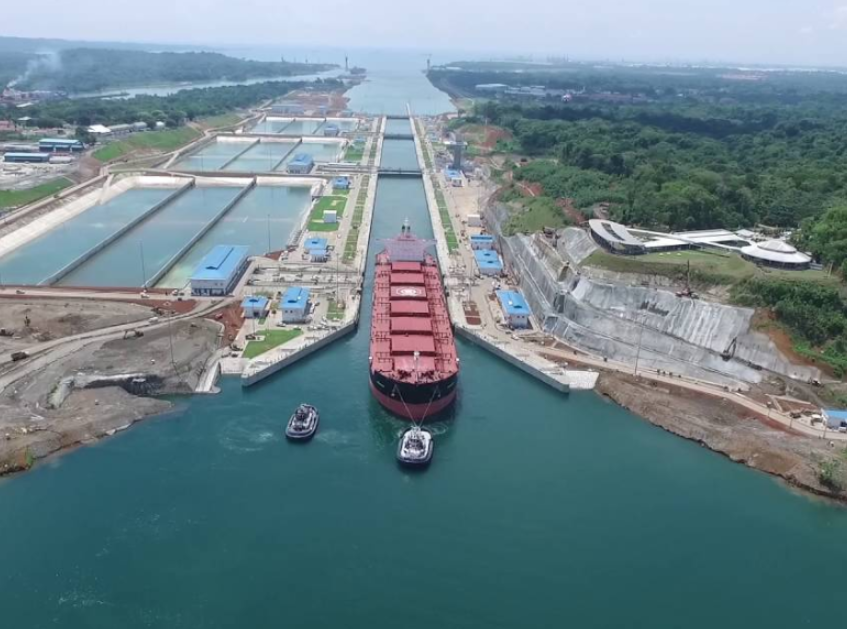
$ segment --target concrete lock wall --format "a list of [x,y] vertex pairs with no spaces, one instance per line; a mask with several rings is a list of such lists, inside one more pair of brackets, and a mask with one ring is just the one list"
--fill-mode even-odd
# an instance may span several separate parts
[[[753,364],[778,373],[803,380],[818,376],[817,369],[792,365],[766,336],[750,330],[754,310],[704,301],[677,298],[672,292],[639,286],[625,286],[598,281],[568,266],[552,247],[538,238],[516,235],[497,239],[508,268],[519,281],[526,299],[545,331],[575,346],[619,360],[634,362],[637,354],[640,367],[665,370],[736,386],[738,381],[759,382],[764,375]],[[572,261],[586,258],[590,251],[583,238],[570,233],[564,240],[564,248],[572,241],[578,249],[566,257]],[[493,232],[500,234],[500,222],[506,217],[508,210],[495,206],[489,210],[488,216]],[[736,360],[724,361],[720,354],[737,338]]]

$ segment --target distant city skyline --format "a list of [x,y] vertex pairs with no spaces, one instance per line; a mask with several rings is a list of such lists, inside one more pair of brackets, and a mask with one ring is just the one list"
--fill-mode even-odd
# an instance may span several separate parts
[[[758,64],[821,66],[847,66],[847,2],[843,0],[636,0],[620,6],[607,1],[589,4],[572,0],[523,0],[518,11],[479,0],[430,0],[424,4],[381,0],[367,0],[354,6],[340,0],[326,0],[320,4],[281,4],[270,0],[246,0],[236,3],[220,0],[182,0],[178,3],[148,0],[142,10],[133,10],[131,19],[123,12],[106,12],[94,0],[78,0],[71,12],[63,1],[43,0],[37,12],[19,3],[4,7],[4,23],[0,35],[186,45],[206,48],[264,46],[284,48],[334,47],[339,48],[379,47],[437,52],[446,49],[489,55],[524,54],[569,56],[576,59],[599,59],[682,63],[707,61]],[[261,19],[276,14],[281,19]]]

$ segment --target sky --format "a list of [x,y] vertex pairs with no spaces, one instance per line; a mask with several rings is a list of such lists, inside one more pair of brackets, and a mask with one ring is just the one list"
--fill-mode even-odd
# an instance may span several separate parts
[[106,6],[99,0],[39,0],[37,11],[29,3],[11,2],[1,10],[0,35],[137,42],[180,43],[205,46],[356,47],[408,48],[437,53],[440,49],[476,51],[487,54],[524,53],[563,55],[576,59],[678,62],[727,61],[742,63],[833,66],[847,66],[847,0],[576,0],[522,0],[513,3],[494,0],[378,0],[302,2],[286,0],[150,0],[124,8],[115,3]]

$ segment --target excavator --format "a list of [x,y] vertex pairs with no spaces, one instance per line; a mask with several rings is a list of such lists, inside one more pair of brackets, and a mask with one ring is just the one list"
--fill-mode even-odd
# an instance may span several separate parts
[[737,347],[737,337],[735,337],[726,348],[721,352],[721,356],[724,361],[728,361],[732,359],[735,355]]

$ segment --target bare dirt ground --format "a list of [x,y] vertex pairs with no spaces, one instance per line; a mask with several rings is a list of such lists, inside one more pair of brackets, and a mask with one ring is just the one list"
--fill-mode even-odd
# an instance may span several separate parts
[[[14,351],[34,344],[102,328],[143,320],[151,316],[151,307],[129,303],[117,302],[98,302],[87,300],[57,300],[56,299],[0,299],[0,328],[4,328],[13,336],[0,336],[0,351]],[[30,326],[25,325],[28,317]]]
[[128,374],[144,374],[145,390],[150,394],[189,393],[194,390],[210,356],[219,347],[221,326],[213,320],[176,321],[170,326],[147,332],[143,337],[90,343],[21,378],[0,394],[0,474],[28,468],[32,461],[61,449],[109,435],[147,416],[163,412],[170,407],[170,402],[128,393],[123,387],[112,385],[81,389],[76,387],[58,408],[52,408],[48,401],[63,379],[83,374],[91,379]]
[[622,374],[602,373],[598,385],[598,392],[667,431],[696,442],[735,461],[779,477],[792,485],[813,493],[847,503],[847,494],[824,485],[819,481],[819,470],[822,462],[843,457],[843,453],[829,441],[788,433],[783,426],[768,422],[766,417],[757,417],[728,402],[705,395],[698,395],[672,387],[652,386],[646,381]]

